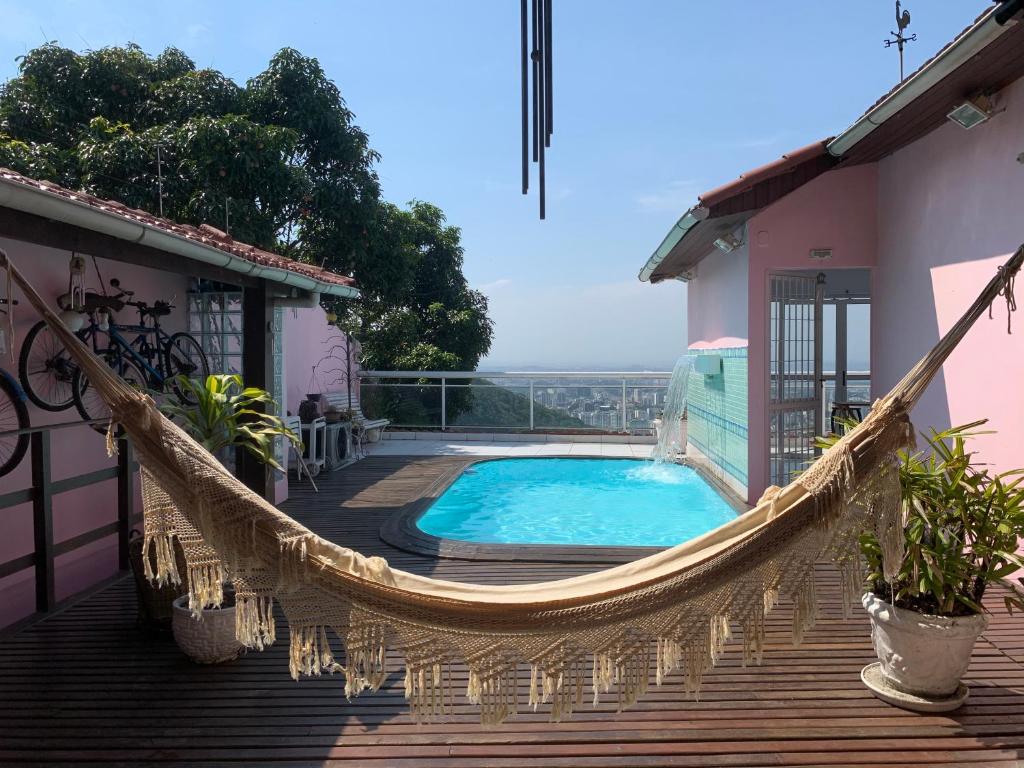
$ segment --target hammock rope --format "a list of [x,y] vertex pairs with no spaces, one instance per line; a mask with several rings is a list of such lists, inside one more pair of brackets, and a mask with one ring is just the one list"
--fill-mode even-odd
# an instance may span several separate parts
[[[759,662],[766,637],[765,618],[782,596],[793,602],[793,638],[798,644],[817,616],[814,564],[826,558],[838,567],[845,611],[858,599],[864,581],[857,537],[865,530],[874,531],[882,545],[885,569],[890,575],[902,556],[902,525],[896,451],[914,444],[909,412],[960,340],[1000,295],[1013,310],[1013,280],[1024,260],[1024,245],[999,270],[964,316],[867,416],[785,489],[771,489],[754,509],[707,534],[641,560],[583,576],[535,584],[492,586],[435,580],[389,567],[388,563],[322,539],[240,483],[217,460],[160,413],[151,397],[130,387],[71,333],[1,250],[0,263],[72,355],[112,411],[107,450],[114,450],[113,427],[120,424],[131,438],[142,469],[146,553],[155,551],[156,570],[146,575],[158,583],[179,583],[171,539],[178,538],[185,552],[191,609],[197,614],[221,603],[225,579],[234,582],[238,640],[259,651],[275,641],[274,604],[282,610],[290,631],[289,666],[293,677],[341,673],[348,697],[381,687],[390,671],[386,651],[395,650],[404,658],[405,692],[414,716],[421,720],[451,713],[454,700],[452,665],[463,662],[469,670],[467,698],[479,706],[484,724],[498,723],[518,711],[550,703],[554,721],[568,716],[585,701],[611,694],[621,710],[644,693],[652,676],[657,684],[679,671],[686,691],[696,697],[704,674],[714,666],[736,627],[742,632],[744,664]],[[531,668],[528,696],[520,702],[516,676],[521,664]]]

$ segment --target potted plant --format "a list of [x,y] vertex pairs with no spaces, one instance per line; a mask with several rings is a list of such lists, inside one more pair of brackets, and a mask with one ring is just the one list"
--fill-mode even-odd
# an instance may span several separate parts
[[[920,711],[949,711],[963,703],[969,691],[960,681],[968,666],[975,641],[988,625],[982,600],[988,586],[1004,579],[1024,565],[1024,560],[1016,552],[1019,539],[1024,536],[1024,474],[1019,470],[993,475],[966,447],[984,421],[980,421],[924,436],[928,447],[920,453],[901,452],[899,470],[905,551],[892,579],[883,577],[882,550],[874,535],[864,535],[860,543],[869,571],[863,603],[871,619],[873,641],[879,660],[862,671],[863,682],[880,698],[903,707]],[[1024,609],[1024,598],[1012,590],[1005,598],[1008,610]]]
[[[163,404],[161,410],[176,421],[187,433],[223,462],[234,449],[241,447],[266,465],[285,471],[274,455],[276,439],[283,438],[297,446],[301,446],[300,438],[275,415],[263,412],[259,407],[273,404],[273,399],[265,390],[245,386],[239,375],[214,374],[200,382],[182,376],[177,379],[176,390],[194,404],[187,405],[180,401]],[[236,658],[242,646],[236,639],[234,597],[231,589],[226,589],[224,603],[218,608],[204,611],[195,617],[189,608],[187,594],[173,602],[172,630],[179,647],[193,660],[200,663],[218,663]]]
[[281,437],[300,448],[301,440],[279,417],[258,409],[275,403],[270,394],[260,388],[246,387],[240,375],[210,374],[203,382],[178,376],[176,387],[193,405],[177,401],[168,402],[160,407],[163,412],[178,423],[190,436],[223,461],[226,449],[243,448],[266,465],[285,471],[274,455],[275,441]]

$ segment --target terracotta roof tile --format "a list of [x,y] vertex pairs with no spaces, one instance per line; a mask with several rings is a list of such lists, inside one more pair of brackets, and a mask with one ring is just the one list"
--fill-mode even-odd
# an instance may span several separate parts
[[246,243],[236,241],[224,232],[206,224],[197,227],[162,218],[141,210],[132,208],[118,201],[102,199],[84,192],[77,192],[48,181],[36,180],[0,166],[0,180],[10,182],[41,191],[54,196],[77,202],[140,224],[191,240],[262,266],[289,271],[328,284],[354,286],[355,282],[352,278],[282,256]]

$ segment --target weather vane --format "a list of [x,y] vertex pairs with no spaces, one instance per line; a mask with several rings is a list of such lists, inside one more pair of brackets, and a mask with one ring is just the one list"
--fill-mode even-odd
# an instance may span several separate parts
[[901,10],[901,5],[900,0],[896,1],[896,15],[897,31],[890,31],[895,39],[888,39],[884,41],[885,48],[888,48],[895,44],[898,48],[900,64],[900,81],[902,82],[904,78],[904,47],[906,43],[916,41],[916,33],[905,37],[904,30],[910,25],[911,17],[909,10]]

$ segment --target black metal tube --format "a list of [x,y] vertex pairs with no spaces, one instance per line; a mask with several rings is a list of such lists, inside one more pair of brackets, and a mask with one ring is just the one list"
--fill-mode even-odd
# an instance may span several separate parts
[[522,194],[527,194],[529,186],[529,129],[528,124],[529,118],[528,89],[528,39],[527,0],[521,0],[521,110],[522,154]]
[[550,147],[550,138],[553,131],[553,108],[552,31],[552,0],[544,0],[544,25],[545,33],[544,37],[545,103],[545,129],[546,145]]
[[546,37],[546,26],[544,22],[546,15],[546,0],[537,0],[538,6],[538,52],[537,57],[539,74],[538,79],[538,92],[536,98],[539,107],[537,117],[537,125],[540,132],[539,151],[539,214],[541,221],[546,217],[546,183],[545,148],[548,143],[546,112],[546,49],[545,45]]
[[532,63],[533,105],[532,137],[533,141],[533,162],[539,162],[538,146],[539,142],[539,122],[540,105],[538,100],[539,92],[539,75],[538,44],[539,23],[538,16],[538,0],[532,0],[532,35],[531,58]]

